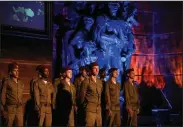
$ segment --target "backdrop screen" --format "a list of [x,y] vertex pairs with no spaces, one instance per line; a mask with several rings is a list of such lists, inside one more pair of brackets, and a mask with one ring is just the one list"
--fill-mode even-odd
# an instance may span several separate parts
[[24,1],[15,2],[11,1],[7,1],[5,2],[1,2],[0,7],[0,14],[1,23],[5,25],[8,25],[16,27],[21,27],[35,29],[41,30],[45,30],[45,18],[44,13],[45,7],[44,2],[39,1],[34,1],[28,2],[30,1],[22,2]]

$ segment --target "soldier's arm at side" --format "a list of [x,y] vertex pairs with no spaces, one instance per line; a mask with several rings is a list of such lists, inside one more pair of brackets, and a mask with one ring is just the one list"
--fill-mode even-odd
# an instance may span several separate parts
[[87,79],[86,79],[81,83],[80,96],[81,104],[84,102],[86,94],[86,92],[88,84]]
[[56,103],[56,90],[54,86],[55,85],[50,84],[52,85],[52,108],[55,109]]
[[34,82],[34,92],[35,102],[35,106],[36,110],[39,110],[40,108],[40,97],[39,93],[38,82]]
[[124,91],[126,104],[126,109],[131,109],[130,97],[129,94],[130,90],[129,85],[130,84],[126,83],[124,85]]
[[55,79],[53,85],[53,89],[54,87],[56,94],[58,89],[57,88],[57,87],[59,83],[58,79]]
[[[23,97],[24,93],[23,91],[22,96],[22,104],[24,105],[26,102],[25,98]],[[24,92],[25,85],[23,83],[23,90]]]
[[4,81],[2,85],[2,89],[1,98],[1,108],[0,106],[1,110],[5,110],[4,109],[6,102],[6,95],[7,85],[7,81]]
[[73,86],[73,100],[74,98],[73,102],[74,100],[73,105],[76,106],[76,89],[74,85]]
[[106,110],[109,110],[111,106],[110,96],[109,93],[110,95],[109,90],[109,85],[110,84],[106,83],[105,88],[105,96],[106,106]]

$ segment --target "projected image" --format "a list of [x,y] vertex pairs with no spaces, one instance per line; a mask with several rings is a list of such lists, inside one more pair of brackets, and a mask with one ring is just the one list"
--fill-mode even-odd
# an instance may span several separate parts
[[1,16],[2,24],[6,25],[10,25],[16,27],[22,27],[35,29],[44,30],[45,26],[44,17],[44,2],[38,1],[40,2],[34,1],[28,2],[28,1],[26,2],[2,2],[0,6],[1,8]]

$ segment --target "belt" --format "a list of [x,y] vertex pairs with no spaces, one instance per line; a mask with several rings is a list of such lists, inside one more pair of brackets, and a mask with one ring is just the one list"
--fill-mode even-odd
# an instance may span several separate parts
[[21,104],[7,104],[7,106],[13,106],[17,108],[23,105]]
[[41,103],[41,107],[42,106],[48,107],[52,105],[51,104],[43,103]]

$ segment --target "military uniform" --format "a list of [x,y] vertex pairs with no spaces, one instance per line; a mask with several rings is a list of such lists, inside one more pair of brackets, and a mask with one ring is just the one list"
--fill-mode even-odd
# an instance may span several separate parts
[[57,87],[57,100],[56,98],[57,102],[56,100],[57,106],[57,113],[58,113],[57,117],[60,116],[58,117],[61,119],[57,120],[57,125],[62,126],[74,126],[74,106],[76,106],[76,91],[74,86],[71,82],[69,86],[68,82],[67,84],[65,80],[61,80],[60,84]]
[[36,109],[39,113],[39,126],[43,126],[43,123],[45,123],[45,126],[51,126],[52,122],[52,108],[55,108],[55,91],[53,85],[49,82],[45,81],[41,79],[37,80],[34,84],[34,95],[36,104],[35,107]]
[[75,118],[76,120],[76,125],[79,126],[84,126],[84,119],[85,115],[84,114],[84,110],[81,104],[80,99],[80,90],[82,81],[86,78],[82,77],[80,75],[76,77],[74,81],[74,85],[76,89],[76,103],[78,107],[77,113]]
[[103,89],[102,82],[101,80],[97,78],[96,82],[90,77],[89,77],[82,82],[81,87],[81,93],[80,98],[81,96],[81,102],[83,105],[85,109],[86,113],[86,117],[85,122],[86,122],[86,126],[95,126],[95,122],[96,124],[96,126],[102,126],[101,109],[101,94]]
[[110,127],[114,125],[115,126],[120,126],[121,124],[120,106],[120,89],[121,91],[120,83],[116,82],[118,83],[114,83],[110,78],[106,83],[105,98],[106,96],[106,110],[109,111],[109,109],[112,113],[113,114],[109,117],[108,115],[109,125]]
[[30,92],[29,90],[30,94],[30,98],[31,97],[27,102],[25,106],[24,118],[25,124],[25,125],[30,126],[38,126],[38,115],[36,110],[35,112],[35,105],[34,90],[34,83],[40,78],[36,77],[33,77],[30,82],[30,90],[29,88]]
[[6,120],[6,126],[12,126],[14,121],[15,121],[16,126],[23,126],[23,106],[22,108],[23,102],[23,95],[24,85],[19,79],[17,83],[10,78],[9,78],[4,81],[1,96],[1,107],[3,110],[3,111],[7,113]]
[[32,80],[30,82],[30,95],[33,100],[34,98],[34,83],[40,78],[37,77],[36,77],[32,78]]
[[130,115],[127,111],[126,114],[127,112],[126,116],[126,120],[127,122],[125,123],[129,125],[127,126],[131,125],[129,126],[137,126],[137,115],[139,111],[140,105],[139,95],[137,86],[133,83],[131,83],[128,81],[127,80],[124,84],[124,92],[125,106],[126,110],[130,108],[131,109],[132,109],[134,113],[132,117],[130,117]]
[[101,94],[101,101],[102,115],[102,126],[105,126],[106,122],[106,106],[105,95],[105,91],[106,87],[105,89],[106,83],[107,82],[103,79],[101,79],[103,87],[103,90]]

